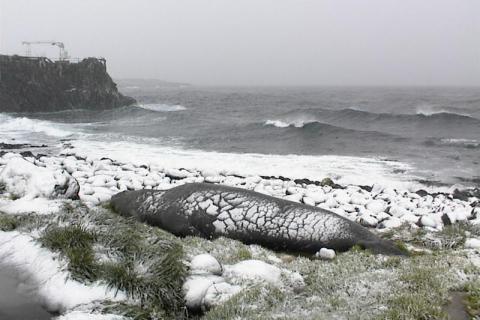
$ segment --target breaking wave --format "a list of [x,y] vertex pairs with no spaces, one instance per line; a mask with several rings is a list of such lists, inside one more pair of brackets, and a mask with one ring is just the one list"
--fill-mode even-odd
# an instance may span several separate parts
[[137,107],[148,110],[158,112],[167,112],[182,111],[187,109],[187,108],[181,105],[158,104],[139,104],[141,105],[137,105]]
[[304,127],[305,124],[310,123],[319,122],[314,120],[312,121],[304,121],[300,120],[294,121],[287,122],[289,121],[275,120],[266,120],[264,124],[266,126],[273,126],[279,128],[284,128],[292,126],[297,128],[301,128]]
[[449,114],[462,116],[471,117],[470,113],[464,112],[463,111],[456,108],[439,107],[428,105],[421,105],[416,108],[416,113],[417,115],[430,116],[438,114]]
[[65,137],[69,136],[73,134],[73,132],[66,130],[56,123],[54,123],[49,121],[32,119],[25,117],[14,117],[4,114],[0,114],[0,133],[7,136],[12,135],[26,133],[42,133],[49,136],[56,137]]

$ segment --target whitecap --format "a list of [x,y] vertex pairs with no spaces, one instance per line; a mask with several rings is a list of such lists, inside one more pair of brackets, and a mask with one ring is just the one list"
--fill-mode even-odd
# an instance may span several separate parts
[[448,139],[441,139],[441,143],[447,145],[457,145],[467,147],[473,147],[475,148],[480,146],[480,141],[473,139],[457,139],[452,138]]
[[447,113],[452,114],[454,114],[462,116],[472,116],[469,114],[464,112],[460,112],[456,110],[452,110],[451,108],[443,108],[432,106],[433,105],[423,104],[425,105],[420,105],[416,107],[416,113],[417,115],[430,116],[437,114]]
[[266,120],[264,123],[265,126],[273,126],[279,128],[284,128],[292,126],[297,128],[301,128],[305,126],[304,125],[315,122],[319,122],[318,121],[312,120],[295,120],[291,121],[277,120]]
[[158,104],[138,104],[137,107],[148,110],[152,111],[161,112],[170,112],[186,110],[187,108],[181,105]]

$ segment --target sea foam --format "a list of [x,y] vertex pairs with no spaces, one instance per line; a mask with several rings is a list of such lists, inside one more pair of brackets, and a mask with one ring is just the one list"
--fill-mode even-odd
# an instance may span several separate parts
[[396,161],[388,161],[378,158],[326,155],[319,156],[299,155],[285,155],[246,153],[227,153],[168,147],[122,141],[111,142],[78,140],[71,142],[74,148],[68,151],[85,157],[96,158],[108,157],[126,163],[145,164],[161,168],[180,168],[204,170],[249,176],[255,175],[274,176],[282,176],[292,178],[308,178],[314,180],[321,180],[327,176],[342,184],[369,185],[376,183],[389,186],[406,188],[413,187],[413,181],[418,178],[405,173],[413,169],[408,164]]

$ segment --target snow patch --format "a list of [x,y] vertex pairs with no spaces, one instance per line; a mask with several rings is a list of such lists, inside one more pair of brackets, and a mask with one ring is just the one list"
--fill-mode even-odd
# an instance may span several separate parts
[[0,200],[0,211],[1,211],[7,214],[23,214],[34,213],[38,215],[46,215],[54,213],[60,211],[64,203],[62,200],[51,200],[43,198],[36,198],[31,200],[29,199],[21,198],[13,201],[7,200]]
[[54,254],[36,243],[32,237],[15,231],[11,232],[0,232],[0,267],[14,271],[19,282],[19,289],[20,293],[31,297],[51,312],[58,312],[62,313],[78,306],[96,301],[109,299],[115,301],[126,299],[125,295],[120,292],[116,295],[114,290],[110,290],[104,285],[97,283],[92,284],[88,286],[77,281],[70,279],[69,274],[60,263],[58,257]]

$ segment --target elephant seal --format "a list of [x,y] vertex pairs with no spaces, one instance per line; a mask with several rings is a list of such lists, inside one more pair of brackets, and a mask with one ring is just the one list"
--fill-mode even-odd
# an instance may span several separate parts
[[133,217],[150,225],[157,226],[178,236],[198,236],[210,239],[223,236],[239,240],[247,244],[258,244],[276,250],[307,253],[315,253],[324,247],[344,252],[356,244],[375,253],[394,255],[405,254],[393,244],[378,237],[360,225],[330,211],[269,196],[256,192],[233,187],[202,183],[193,183],[179,186],[166,191],[148,190],[126,191],[114,195],[111,200],[112,208],[122,216]]

